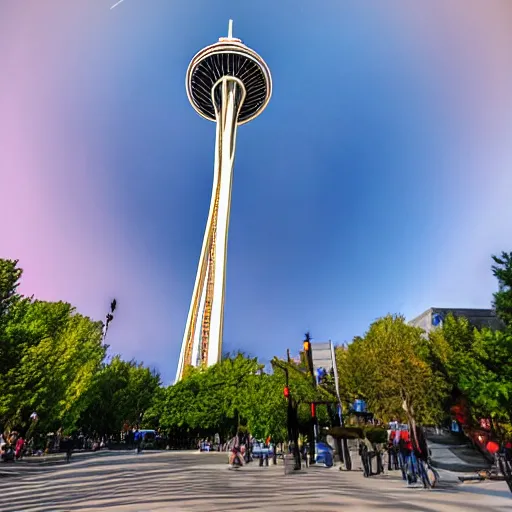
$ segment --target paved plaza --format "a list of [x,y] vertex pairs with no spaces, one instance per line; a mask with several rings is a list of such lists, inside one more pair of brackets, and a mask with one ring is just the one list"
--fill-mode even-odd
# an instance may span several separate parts
[[512,495],[504,482],[487,482],[471,484],[456,484],[456,475],[443,473],[444,484],[438,489],[407,488],[396,472],[367,479],[359,472],[341,472],[337,467],[328,469],[320,467],[285,476],[282,465],[259,468],[255,463],[236,470],[230,470],[226,463],[226,454],[181,452],[132,453],[106,453],[74,455],[71,463],[67,465],[62,462],[43,464],[25,462],[0,467],[3,491],[0,496],[0,508],[1,512],[58,511],[110,511],[114,512],[177,511],[234,511],[238,510],[323,512],[344,510],[354,512],[380,510],[407,511],[510,511],[512,507]]

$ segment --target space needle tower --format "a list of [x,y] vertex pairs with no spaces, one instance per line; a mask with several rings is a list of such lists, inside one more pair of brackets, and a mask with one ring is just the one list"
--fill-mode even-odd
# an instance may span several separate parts
[[210,206],[193,293],[184,334],[177,372],[176,381],[181,380],[187,366],[210,366],[220,361],[222,346],[227,246],[232,183],[235,154],[237,127],[254,119],[266,108],[271,96],[272,84],[269,68],[260,56],[232,35],[232,20],[229,20],[228,37],[221,37],[218,42],[199,51],[190,62],[186,75],[186,90],[190,103],[200,116],[216,123],[216,135],[213,184]]

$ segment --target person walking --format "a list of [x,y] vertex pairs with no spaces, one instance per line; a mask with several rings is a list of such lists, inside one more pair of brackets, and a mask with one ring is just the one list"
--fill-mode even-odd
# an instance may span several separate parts
[[141,453],[142,443],[142,433],[137,429],[134,436],[134,440],[136,445],[136,453],[139,454]]
[[244,465],[244,460],[240,451],[240,437],[238,432],[233,439],[231,445],[231,453],[230,457],[229,462],[232,468],[235,467]]
[[398,425],[394,424],[389,432],[388,439],[388,471],[395,470],[399,469],[398,444],[398,439],[396,442],[397,435],[397,431]]
[[305,443],[303,443],[301,449],[301,454],[303,462],[304,463],[306,468],[308,467],[308,451],[307,444]]
[[429,451],[426,439],[422,428],[416,425],[412,437],[413,451],[417,475],[421,478],[424,488],[429,488],[435,486],[436,482],[435,475],[429,476]]
[[15,452],[15,456],[16,460],[20,460],[22,457],[25,444],[25,441],[21,435],[16,442]]
[[408,485],[413,485],[417,483],[418,467],[411,433],[408,427],[404,426],[400,434],[400,443],[399,448],[403,465],[403,472]]
[[70,462],[74,446],[74,443],[72,438],[68,436],[67,436],[64,441],[65,447],[64,445],[64,449],[66,454],[66,462],[68,463]]
[[363,476],[368,477],[372,475],[372,460],[374,453],[374,448],[372,444],[369,439],[365,436],[360,441],[359,448],[359,452],[363,469]]

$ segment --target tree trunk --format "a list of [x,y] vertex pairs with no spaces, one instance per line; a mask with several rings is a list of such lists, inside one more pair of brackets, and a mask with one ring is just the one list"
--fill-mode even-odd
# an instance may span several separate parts
[[416,433],[416,421],[414,415],[414,411],[412,405],[409,404],[406,398],[404,398],[402,406],[406,414],[408,422],[410,426],[411,434],[411,439],[413,446],[417,451],[419,448],[419,444]]

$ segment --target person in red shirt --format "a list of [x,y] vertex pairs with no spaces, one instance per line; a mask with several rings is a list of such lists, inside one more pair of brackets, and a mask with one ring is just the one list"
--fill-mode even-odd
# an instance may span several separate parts
[[400,435],[400,439],[402,442],[404,446],[404,450],[405,450],[410,454],[413,448],[411,439],[409,431],[405,429],[401,431]]
[[23,453],[23,448],[24,450],[25,443],[24,439],[20,436],[17,441],[16,443],[15,452],[15,458],[18,460],[22,457]]
[[390,432],[388,440],[388,471],[395,470],[399,470],[399,463],[398,450],[395,444],[395,440],[397,432],[394,427]]
[[400,433],[399,449],[402,471],[403,479],[407,481],[408,484],[414,484],[417,480],[416,472],[415,472],[413,460],[413,446],[409,430],[407,428],[403,428]]

